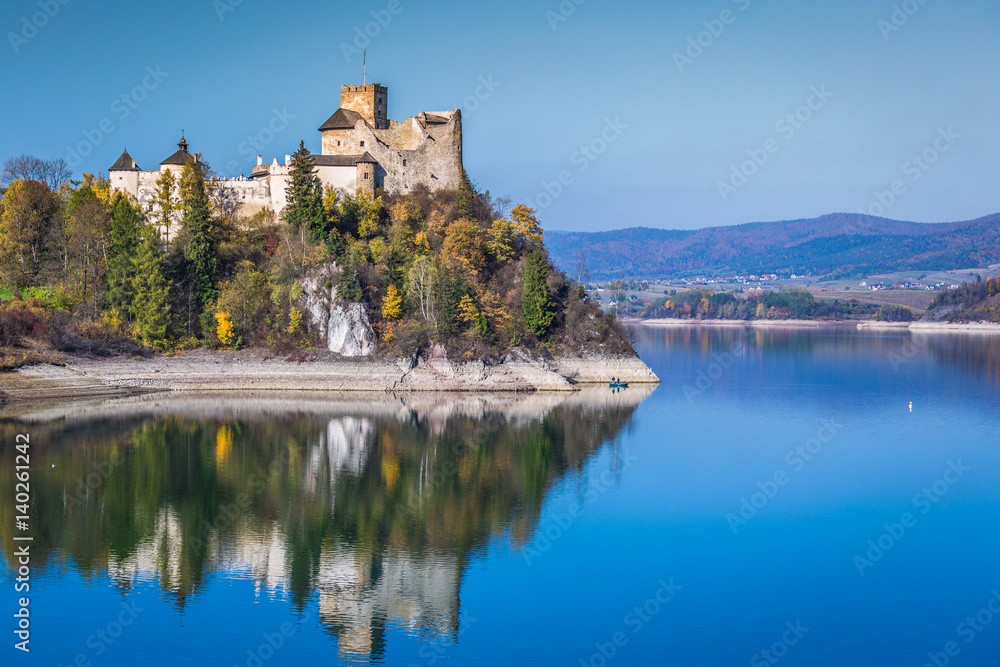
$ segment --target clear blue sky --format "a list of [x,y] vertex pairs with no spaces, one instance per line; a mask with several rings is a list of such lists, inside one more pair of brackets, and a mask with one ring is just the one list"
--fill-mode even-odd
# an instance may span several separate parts
[[[246,171],[258,151],[243,143],[250,136],[271,140],[262,150],[268,161],[295,149],[300,139],[319,153],[319,125],[338,108],[340,84],[361,82],[361,58],[343,51],[380,11],[386,26],[370,25],[369,79],[390,86],[389,115],[397,121],[421,111],[464,107],[466,169],[484,190],[537,204],[547,229],[594,230],[636,226],[679,228],[818,216],[828,212],[870,210],[899,183],[885,217],[928,222],[963,220],[999,211],[996,182],[1000,157],[1000,5],[993,0],[895,0],[913,13],[894,17],[894,1],[717,0],[690,2],[575,0],[551,1],[489,3],[419,0],[352,2],[177,1],[160,3],[7,0],[0,9],[1,57],[6,94],[0,113],[0,157],[26,152],[43,157],[65,157],[98,128],[113,126],[75,171],[106,171],[126,145],[141,167],[151,169],[175,150],[179,133],[219,171]],[[542,183],[557,183],[561,172],[567,185],[549,201]],[[691,40],[707,45],[679,63]],[[935,164],[907,163],[928,150]],[[800,120],[778,126],[779,120],[798,111]],[[138,87],[139,100],[118,101]],[[824,86],[832,98],[809,97]],[[732,179],[734,166],[753,176]],[[755,155],[762,166],[742,165]],[[589,157],[578,150],[593,142]]]

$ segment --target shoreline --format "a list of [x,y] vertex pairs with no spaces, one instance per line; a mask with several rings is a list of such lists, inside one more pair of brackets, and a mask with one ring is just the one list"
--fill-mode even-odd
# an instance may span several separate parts
[[977,323],[917,322],[880,322],[869,320],[695,320],[666,319],[644,320],[632,318],[623,318],[619,321],[624,325],[633,325],[663,327],[712,327],[775,328],[792,328],[796,329],[815,328],[854,327],[858,329],[905,329],[918,333],[1000,333],[1000,323],[981,322]]
[[623,318],[619,320],[622,324],[635,325],[669,327],[694,327],[698,326],[760,328],[813,328],[858,326],[859,320],[692,320],[670,319],[655,319],[647,320]]
[[554,358],[547,360],[511,359],[490,367],[482,362],[453,362],[444,358],[420,359],[417,366],[406,360],[342,358],[320,353],[302,361],[280,358],[255,351],[230,352],[198,350],[171,357],[159,355],[147,359],[68,357],[64,366],[36,365],[0,375],[0,403],[71,398],[110,398],[157,392],[314,392],[389,393],[430,392],[488,393],[577,392],[582,386],[606,384],[614,376],[634,384],[656,385],[661,381],[639,357]]

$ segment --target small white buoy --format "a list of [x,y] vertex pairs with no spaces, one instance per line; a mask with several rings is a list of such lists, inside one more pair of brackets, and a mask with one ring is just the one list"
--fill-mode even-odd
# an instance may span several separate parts
[[909,404],[909,410],[912,414],[913,409],[913,405],[912,400]]

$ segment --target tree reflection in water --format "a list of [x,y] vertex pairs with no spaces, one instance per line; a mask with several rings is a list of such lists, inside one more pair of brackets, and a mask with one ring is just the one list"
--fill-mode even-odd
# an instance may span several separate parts
[[[579,472],[601,447],[619,437],[649,388],[611,394],[606,388],[562,396],[308,397],[286,401],[260,396],[156,396],[94,404],[19,409],[19,414],[0,421],[1,447],[12,448],[13,434],[29,427],[33,435],[32,520],[36,531],[34,561],[46,577],[65,563],[92,579],[106,575],[124,591],[154,579],[180,610],[209,580],[251,578],[258,595],[288,597],[301,615],[310,599],[318,602],[321,624],[336,638],[342,656],[377,660],[384,652],[386,627],[391,622],[424,639],[456,641],[459,628],[460,581],[470,559],[496,539],[509,539],[518,549],[530,542],[547,491],[565,475]],[[0,533],[6,545],[12,543],[13,507],[0,504]],[[12,469],[0,473],[0,495],[13,494]],[[14,465],[6,450],[2,467]]]

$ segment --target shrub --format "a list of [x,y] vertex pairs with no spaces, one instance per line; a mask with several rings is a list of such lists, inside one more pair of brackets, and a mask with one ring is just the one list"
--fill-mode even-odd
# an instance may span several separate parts
[[0,310],[0,345],[13,346],[21,344],[23,338],[29,337],[41,340],[46,337],[47,329],[45,322],[41,313],[35,309],[23,308],[12,308]]

